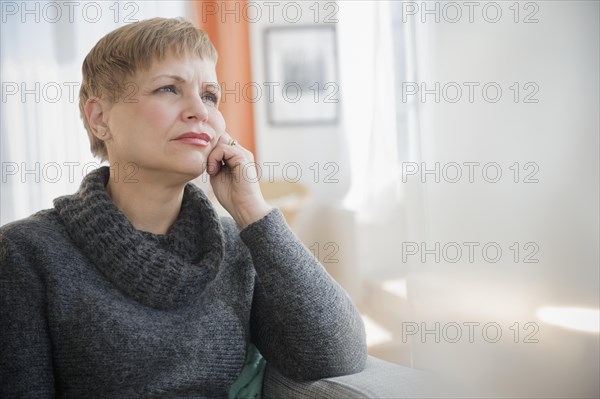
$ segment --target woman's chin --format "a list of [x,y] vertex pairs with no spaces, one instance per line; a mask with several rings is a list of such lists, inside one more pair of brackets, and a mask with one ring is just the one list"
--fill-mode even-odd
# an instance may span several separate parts
[[188,166],[186,167],[180,167],[170,170],[179,176],[180,176],[182,181],[188,182],[197,178],[204,173],[205,168],[201,166]]
[[153,176],[157,177],[162,176],[161,179],[167,179],[171,185],[176,181],[185,183],[195,179],[204,173],[207,165],[205,157],[201,154],[186,154],[182,156],[163,158],[159,159],[155,158],[153,160],[147,159],[138,159],[134,162],[128,162],[136,166],[135,175],[142,179],[146,176],[148,177]]
[[197,156],[188,156],[184,158],[178,159],[176,165],[173,165],[173,169],[179,173],[184,174],[187,176],[190,176],[190,179],[194,179],[201,175],[206,170],[207,164],[205,157],[200,154],[193,154]]

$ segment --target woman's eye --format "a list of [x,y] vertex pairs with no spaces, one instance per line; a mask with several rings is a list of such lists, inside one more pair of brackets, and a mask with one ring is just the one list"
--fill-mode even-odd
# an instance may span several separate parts
[[207,93],[202,96],[202,100],[205,101],[211,102],[214,104],[218,103],[217,102],[217,96],[211,93]]
[[176,89],[175,86],[171,85],[167,85],[158,89],[157,92],[178,94]]

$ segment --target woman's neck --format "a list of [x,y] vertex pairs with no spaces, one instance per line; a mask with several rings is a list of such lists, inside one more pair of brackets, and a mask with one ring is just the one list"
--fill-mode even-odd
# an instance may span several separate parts
[[127,179],[119,179],[117,173],[123,176],[122,171],[116,172],[111,167],[109,180],[105,189],[119,210],[125,215],[136,229],[156,234],[167,234],[170,228],[176,220],[181,208],[185,184],[171,185],[164,184],[164,179],[139,171],[134,177]]

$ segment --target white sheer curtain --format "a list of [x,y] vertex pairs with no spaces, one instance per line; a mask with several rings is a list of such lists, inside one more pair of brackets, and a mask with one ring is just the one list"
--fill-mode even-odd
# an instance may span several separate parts
[[422,33],[415,30],[422,28],[406,24],[399,25],[399,8],[394,1],[339,1],[339,26],[340,88],[343,112],[343,127],[349,146],[351,186],[343,204],[356,213],[357,255],[362,277],[389,276],[393,278],[404,275],[407,270],[399,257],[398,246],[402,240],[420,241],[425,235],[427,227],[425,197],[422,185],[414,175],[407,179],[402,179],[402,162],[421,162],[419,102],[403,101],[401,91],[402,81],[417,81],[417,74],[423,67],[416,62],[421,52],[427,50],[427,42],[421,42]]
[[[413,104],[402,104],[396,80],[408,76],[414,48],[405,48],[413,36],[401,37],[394,34],[393,19],[393,2],[383,1],[369,1],[347,2],[343,1],[339,3],[339,26],[341,89],[345,130],[349,144],[351,163],[352,186],[346,200],[346,206],[356,210],[360,218],[373,221],[382,220],[403,199],[405,190],[399,174],[401,161],[405,158],[418,158],[418,123],[414,123],[416,110]],[[395,57],[394,49],[402,46],[402,58]],[[405,144],[411,148],[402,148]]]
[[386,2],[340,2],[339,34],[340,50],[340,74],[344,129],[348,139],[351,164],[352,184],[345,204],[362,215],[374,209],[367,204],[372,204],[373,199],[379,197],[393,181],[393,173],[389,173],[396,160],[396,133],[394,104],[395,100],[392,50],[389,18],[385,17]]
[[0,225],[27,216],[38,210],[51,207],[53,198],[74,192],[86,171],[98,166],[99,162],[91,156],[87,136],[79,117],[78,95],[81,78],[81,64],[86,54],[101,37],[111,30],[126,23],[157,16],[171,17],[180,16],[193,18],[193,6],[187,1],[148,1],[74,2],[67,5],[63,2],[38,1],[34,2],[11,2],[11,7],[3,6],[0,41],[1,55],[0,71],[2,78],[0,153],[1,160]]

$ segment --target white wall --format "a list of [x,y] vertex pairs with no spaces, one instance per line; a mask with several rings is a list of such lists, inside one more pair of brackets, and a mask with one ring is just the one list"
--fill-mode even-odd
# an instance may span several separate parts
[[[284,167],[293,163],[300,164],[302,176],[298,182],[307,186],[312,196],[310,204],[299,216],[293,227],[301,239],[309,246],[320,248],[319,257],[330,274],[355,298],[359,298],[360,290],[357,278],[356,247],[354,227],[354,214],[341,205],[350,185],[350,168],[345,135],[341,124],[304,126],[273,126],[268,123],[268,95],[263,95],[255,105],[255,132],[257,157],[259,166],[268,163],[279,163],[274,168],[274,173],[269,173],[267,168],[263,167],[263,178],[295,180],[295,168],[288,169],[289,174],[284,174]],[[276,3],[271,21],[268,14],[269,6],[264,1],[254,2],[263,13],[262,17],[250,22],[250,29],[253,81],[264,87],[264,82],[268,82],[265,65],[266,52],[264,35],[266,28],[276,26],[300,26],[315,25],[315,2],[282,1]],[[334,9],[325,7],[325,3],[320,3],[318,25],[336,26],[323,21]],[[296,14],[296,6],[301,8],[301,17],[294,22]],[[343,119],[343,104],[339,104],[339,121]],[[327,255],[335,262],[323,262]],[[318,163],[318,176],[315,170],[315,163]],[[327,182],[327,176],[336,182]],[[338,77],[342,66],[338,65]],[[343,83],[337,83],[343,91]],[[312,93],[303,93],[303,96],[312,95]],[[329,163],[336,165],[325,167]]]
[[[310,187],[316,199],[327,203],[341,200],[349,185],[347,151],[341,128],[337,125],[293,126],[273,126],[269,124],[267,112],[268,96],[264,94],[255,105],[255,130],[257,158],[260,164],[267,162],[279,162],[280,166],[275,167],[274,178],[294,180],[293,169],[289,169],[290,176],[283,176],[283,166],[295,161],[302,166],[302,177],[299,181]],[[265,2],[257,1],[258,7],[263,12],[262,17],[250,22],[250,28],[253,81],[264,87],[264,83],[269,81],[265,71],[265,60],[264,35],[265,29],[272,26],[298,26],[314,25],[314,10],[310,9],[314,2],[298,2],[288,1],[278,2],[272,14],[273,18],[271,23],[268,13],[271,6],[265,5]],[[325,170],[324,165],[328,162],[335,162],[340,169],[335,175],[339,183],[324,183],[323,176],[332,170]],[[308,168],[316,162],[320,163],[320,177],[316,178],[315,172]],[[301,7],[301,17],[296,21],[295,7]],[[321,25],[332,25],[323,23],[323,13],[318,19]],[[286,8],[287,3],[293,3],[294,8]],[[312,93],[303,93],[303,96],[312,95]]]

